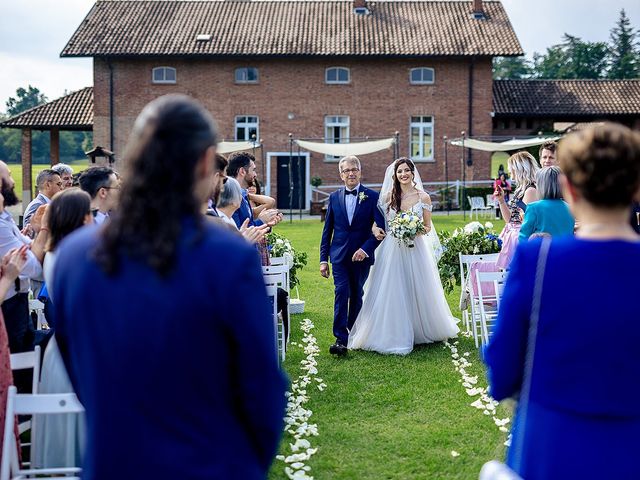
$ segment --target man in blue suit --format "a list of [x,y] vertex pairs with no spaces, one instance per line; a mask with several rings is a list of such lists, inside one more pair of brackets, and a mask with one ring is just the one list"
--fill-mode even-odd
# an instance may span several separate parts
[[361,164],[356,156],[346,156],[339,161],[339,171],[345,186],[330,195],[320,248],[320,274],[327,279],[330,275],[329,258],[332,264],[335,289],[334,316],[333,332],[337,342],[330,347],[330,353],[341,356],[346,355],[349,331],[353,326],[362,306],[363,288],[374,260],[374,251],[379,242],[373,237],[372,228],[374,221],[379,225],[384,225],[384,219],[377,207],[378,193],[361,185]]

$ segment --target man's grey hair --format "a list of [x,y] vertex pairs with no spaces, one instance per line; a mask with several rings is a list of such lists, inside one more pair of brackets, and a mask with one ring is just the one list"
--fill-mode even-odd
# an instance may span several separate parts
[[73,168],[68,165],[63,163],[59,163],[55,165],[51,167],[51,169],[58,173],[61,176],[65,174],[72,175],[73,175]]
[[539,170],[536,175],[537,190],[540,199],[561,199],[562,197],[559,179],[561,172],[560,168],[557,166],[552,166],[548,167],[545,167]]
[[353,164],[357,165],[358,169],[361,169],[361,165],[360,161],[357,157],[353,155],[349,155],[349,156],[342,157],[339,161],[338,165],[339,169],[339,172],[342,173],[342,168],[343,164]]
[[238,181],[232,177],[228,177],[220,194],[216,207],[223,208],[232,205],[237,204],[239,205],[242,201],[242,189]]
[[59,173],[52,169],[45,169],[38,173],[36,180],[36,185],[39,190],[41,190],[45,182],[53,180],[53,176],[60,176]]

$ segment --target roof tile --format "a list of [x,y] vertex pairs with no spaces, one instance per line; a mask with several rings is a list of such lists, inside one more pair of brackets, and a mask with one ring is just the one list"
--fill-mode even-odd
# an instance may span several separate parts
[[[412,56],[522,55],[522,49],[501,3],[497,1],[485,1],[486,19],[478,20],[471,18],[471,1],[372,1],[368,3],[371,15],[358,15],[353,12],[353,2],[349,0],[220,0],[208,1],[144,0],[101,0],[96,3],[63,50],[60,56],[216,55],[272,55],[322,56],[326,55],[377,56],[391,55]],[[197,34],[213,34],[211,42],[196,42]]]

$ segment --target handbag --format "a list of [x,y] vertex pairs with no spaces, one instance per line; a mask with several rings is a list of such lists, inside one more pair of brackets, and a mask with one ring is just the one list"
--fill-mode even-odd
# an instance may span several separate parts
[[[514,462],[517,468],[521,467],[522,455],[522,450],[524,439],[527,412],[531,383],[532,371],[536,342],[544,274],[551,240],[548,236],[542,239],[535,275],[535,280],[527,342],[523,380],[518,407],[518,416],[520,420],[520,427],[517,431],[517,436],[513,439],[511,448],[515,449]],[[515,471],[505,464],[496,460],[492,460],[484,464],[480,472],[479,480],[523,480]]]

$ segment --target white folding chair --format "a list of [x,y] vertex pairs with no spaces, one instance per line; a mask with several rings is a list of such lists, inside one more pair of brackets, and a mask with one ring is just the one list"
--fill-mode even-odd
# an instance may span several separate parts
[[[507,274],[506,272],[482,272],[478,271],[475,276],[477,285],[478,295],[478,309],[480,314],[481,340],[482,344],[488,343],[490,334],[490,329],[494,324],[497,318],[501,299]],[[483,286],[486,287],[489,283],[493,289],[487,289],[487,293],[483,293]]]
[[[37,344],[33,351],[10,354],[10,363],[12,371],[33,369],[32,388],[32,393],[37,395],[40,381],[41,359],[41,347]],[[31,438],[34,438],[33,434],[35,426],[35,416],[29,420],[23,421],[18,424],[18,431],[20,435],[31,429]],[[33,441],[20,444],[23,447],[30,447],[30,459],[34,459]]]
[[75,394],[47,394],[43,395],[33,394],[17,394],[16,386],[10,386],[8,394],[3,441],[2,458],[0,466],[0,480],[15,480],[29,478],[51,478],[80,479],[81,469],[77,467],[61,468],[23,469],[20,464],[16,441],[14,435],[15,415],[80,413],[85,410],[78,400]]
[[[475,263],[496,263],[498,258],[499,254],[489,254],[467,255],[459,253],[460,274],[462,286],[460,304],[462,312],[464,324],[467,332],[472,331],[476,347],[478,347],[478,339],[477,335],[478,331],[479,313],[477,310],[477,296],[474,296],[473,289],[470,279],[471,265]],[[469,299],[467,307],[462,309],[464,296]]]
[[[282,320],[286,322],[287,329],[286,330],[288,334],[286,340],[288,344],[291,330],[290,329],[290,312],[291,308],[290,303],[291,299],[290,284],[290,269],[287,263],[279,265],[263,266],[263,276],[276,275],[284,275],[282,282],[277,285],[287,292],[287,318]],[[278,258],[284,258],[283,256]]]
[[270,259],[269,259],[272,266],[276,266],[285,265],[287,264],[287,261],[285,257],[270,257]]
[[44,315],[44,304],[40,300],[34,299],[29,299],[29,308],[30,312],[35,312],[37,316],[37,330],[42,330],[43,328],[48,329],[49,327]]
[[285,360],[285,349],[284,324],[279,319],[277,303],[278,289],[276,282],[271,283],[268,279],[265,280],[267,293],[271,306],[271,312],[273,320],[275,337],[276,339],[276,347],[277,357],[279,362]]

